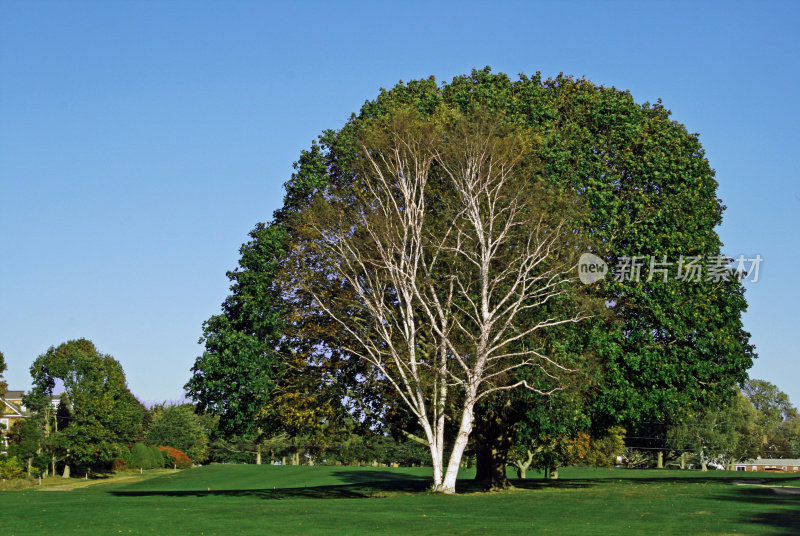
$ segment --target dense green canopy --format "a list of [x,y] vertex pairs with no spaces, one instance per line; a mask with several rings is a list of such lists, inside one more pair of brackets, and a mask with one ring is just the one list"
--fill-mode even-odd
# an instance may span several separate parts
[[[746,305],[742,283],[725,271],[721,277],[707,277],[722,258],[722,244],[716,231],[725,208],[717,197],[717,182],[697,135],[670,118],[670,111],[660,103],[636,103],[629,92],[562,75],[546,80],[538,74],[514,80],[485,68],[440,84],[433,78],[401,83],[368,102],[341,129],[325,131],[309,150],[302,153],[286,189],[284,204],[269,224],[258,226],[242,252],[241,268],[230,276],[235,284],[221,314],[206,323],[206,352],[198,361],[187,389],[201,407],[211,408],[225,400],[237,401],[238,393],[267,393],[283,363],[295,363],[298,353],[281,344],[300,333],[308,361],[335,354],[339,366],[323,377],[349,382],[348,395],[362,395],[361,407],[368,407],[368,415],[397,421],[397,406],[381,391],[363,389],[365,378],[337,351],[336,338],[328,330],[298,329],[298,323],[320,319],[288,310],[284,301],[293,289],[276,289],[275,283],[296,237],[297,218],[326,186],[334,184],[341,190],[354,180],[360,132],[366,123],[400,108],[412,108],[423,117],[432,117],[445,105],[468,115],[487,111],[528,130],[537,140],[536,149],[544,182],[572,193],[585,210],[581,224],[595,254],[610,266],[610,275],[590,288],[606,305],[606,311],[586,323],[567,328],[555,339],[537,341],[579,364],[584,374],[577,376],[562,402],[528,393],[515,394],[510,424],[522,423],[522,439],[541,433],[566,433],[620,423],[630,426],[645,420],[664,420],[678,409],[697,406],[733,392],[732,387],[744,381],[755,354],[740,320]],[[252,420],[257,407],[216,408],[238,423]],[[640,278],[625,270],[625,261],[637,257],[642,264]],[[685,273],[686,261],[693,258],[702,271],[696,281]],[[506,397],[482,409],[485,413],[508,404]],[[254,265],[248,262],[250,251],[263,251]],[[554,422],[552,417],[569,413],[572,417]]]
[[101,354],[90,340],[76,339],[51,348],[35,360],[30,369],[34,388],[25,398],[26,404],[31,410],[44,414],[49,413],[52,395],[57,383],[64,385],[55,425],[46,422],[49,447],[68,467],[72,464],[89,469],[96,463],[109,461],[126,450],[124,445],[141,436],[144,408],[128,389],[124,372],[119,362],[109,355]]

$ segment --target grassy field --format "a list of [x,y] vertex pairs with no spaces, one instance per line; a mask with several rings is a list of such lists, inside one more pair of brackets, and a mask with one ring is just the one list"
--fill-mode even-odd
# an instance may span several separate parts
[[518,489],[499,493],[483,493],[471,485],[469,471],[460,482],[463,493],[457,496],[440,496],[427,493],[429,469],[215,465],[183,471],[136,475],[81,487],[48,487],[1,493],[0,531],[4,536],[48,534],[71,535],[140,534],[178,535],[315,534],[780,534],[800,534],[800,493],[799,479],[795,476],[690,471],[562,469],[560,481],[544,481],[536,477],[514,482]]

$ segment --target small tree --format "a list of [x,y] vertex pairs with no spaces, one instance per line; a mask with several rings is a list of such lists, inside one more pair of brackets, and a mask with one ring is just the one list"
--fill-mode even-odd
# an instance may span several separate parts
[[755,434],[757,414],[748,400],[738,391],[727,401],[722,401],[700,411],[689,413],[668,429],[667,435],[668,443],[672,448],[693,452],[698,457],[703,471],[708,470],[708,463],[715,459],[730,467],[735,460],[755,456],[758,450],[757,434]]
[[10,457],[4,455],[0,455],[0,478],[10,480],[24,477],[25,469],[23,463],[17,458],[12,456]]
[[192,467],[192,461],[185,453],[176,448],[165,446],[161,446],[157,448],[164,454],[165,460],[167,466],[174,466],[179,469],[187,469]]
[[9,454],[25,461],[28,476],[34,469],[38,473],[46,470],[49,459],[43,448],[45,441],[43,418],[42,414],[34,413],[30,417],[15,422],[8,434],[9,440]]
[[625,451],[625,438],[626,430],[620,426],[616,426],[611,428],[601,437],[597,439],[593,438],[590,441],[588,451],[583,462],[594,467],[610,467],[614,465],[617,457],[623,455]]
[[788,444],[780,439],[782,429],[785,421],[791,421],[798,413],[792,405],[788,396],[775,385],[764,380],[756,379],[750,379],[743,385],[742,392],[752,404],[757,413],[756,425],[760,439],[759,451],[766,457],[783,457],[788,454],[787,449]]
[[207,456],[208,436],[208,431],[203,425],[200,418],[195,412],[191,404],[165,405],[155,406],[152,410],[153,421],[146,433],[146,441],[148,445],[155,446],[168,445],[186,453],[191,459],[199,463],[205,460]]
[[[131,451],[129,466],[133,468],[148,469],[153,469],[156,465],[156,461],[152,449],[143,443],[136,443]],[[159,452],[159,458],[161,458],[160,450]]]

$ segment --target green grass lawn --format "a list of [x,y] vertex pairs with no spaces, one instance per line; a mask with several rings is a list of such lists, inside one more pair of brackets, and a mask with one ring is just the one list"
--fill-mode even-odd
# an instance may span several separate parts
[[777,493],[769,487],[735,485],[734,480],[764,479],[767,486],[800,486],[800,479],[791,475],[769,475],[750,473],[649,470],[562,469],[560,481],[543,481],[535,473],[528,480],[514,482],[518,489],[499,493],[482,493],[470,483],[468,470],[460,483],[463,493],[457,496],[438,496],[426,492],[430,476],[429,469],[215,465],[143,478],[108,482],[64,491],[27,490],[1,493],[0,531],[4,536],[45,534],[72,535],[139,534],[179,535],[298,534],[541,534],[800,534],[800,494]]

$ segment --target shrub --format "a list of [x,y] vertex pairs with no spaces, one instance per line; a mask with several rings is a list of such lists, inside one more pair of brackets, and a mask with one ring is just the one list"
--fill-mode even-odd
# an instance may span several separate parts
[[192,461],[185,453],[175,448],[167,446],[161,446],[157,448],[167,456],[167,465],[174,465],[180,469],[187,469],[192,467]]
[[136,443],[132,449],[129,464],[130,467],[145,469],[150,469],[155,467],[155,459],[152,450],[143,443]]
[[153,461],[153,468],[162,468],[166,466],[167,460],[165,455],[157,446],[151,446],[150,449]]
[[13,457],[6,457],[0,458],[0,478],[7,480],[22,478],[25,474],[25,466],[18,458],[11,456]]
[[127,470],[128,466],[127,460],[120,458],[113,458],[111,466],[111,470],[115,472],[119,472]]

